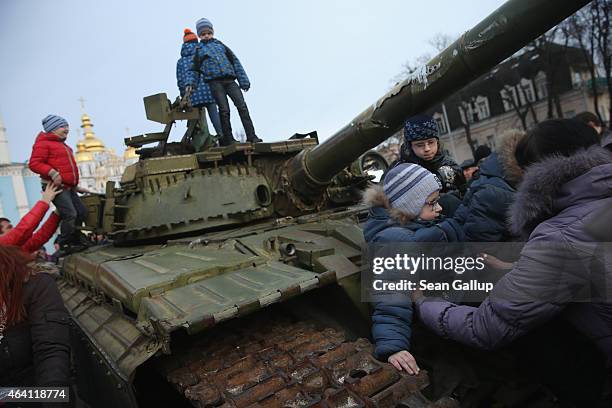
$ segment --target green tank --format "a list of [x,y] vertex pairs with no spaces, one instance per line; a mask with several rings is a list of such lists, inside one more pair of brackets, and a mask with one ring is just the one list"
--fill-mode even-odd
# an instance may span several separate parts
[[[144,98],[147,118],[165,125],[164,131],[127,138],[126,145],[139,148],[140,160],[127,168],[118,187],[109,182],[105,195],[84,198],[89,211],[88,228],[109,236],[114,242],[65,257],[60,290],[73,320],[75,365],[78,393],[92,406],[300,407],[305,406],[353,407],[370,406],[444,407],[459,406],[457,389],[466,389],[464,375],[452,376],[452,344],[438,354],[438,364],[416,355],[419,362],[431,371],[410,377],[372,358],[369,337],[369,304],[361,302],[360,275],[363,239],[360,226],[368,212],[359,203],[361,191],[372,182],[372,173],[385,171],[387,165],[379,154],[369,151],[397,131],[407,117],[426,109],[473,80],[587,3],[583,0],[510,0],[321,144],[316,133],[297,134],[284,141],[258,144],[244,143],[197,152],[190,146],[199,113],[160,94]],[[173,123],[187,119],[190,124],[181,142],[167,142]]]

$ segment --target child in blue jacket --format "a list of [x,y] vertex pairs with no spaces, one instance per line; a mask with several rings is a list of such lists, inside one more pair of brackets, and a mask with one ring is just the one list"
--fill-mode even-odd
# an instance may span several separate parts
[[[365,191],[364,200],[370,207],[368,219],[364,226],[364,236],[367,243],[429,242],[454,242],[463,240],[461,227],[452,219],[437,221],[442,208],[438,202],[440,197],[441,183],[435,175],[419,165],[410,163],[400,163],[388,171],[384,179],[382,187],[376,186]],[[372,332],[375,343],[375,357],[383,361],[388,361],[397,369],[412,374],[418,374],[419,368],[413,356],[409,353],[412,315],[412,303],[407,297],[405,301],[395,302],[382,302],[374,303],[374,311],[372,317]]]
[[214,38],[214,32],[212,24],[209,20],[202,18],[196,22],[197,33],[200,39],[200,43],[195,54],[192,70],[197,72],[200,79],[204,81],[210,86],[212,93],[219,108],[222,132],[220,144],[224,146],[237,142],[233,137],[230,119],[230,109],[228,101],[228,96],[232,99],[241,119],[246,135],[247,141],[255,143],[263,141],[257,137],[242,91],[248,91],[250,87],[250,82],[242,65],[233,52],[219,40]]
[[177,83],[181,98],[185,96],[188,87],[192,85],[190,100],[192,106],[198,108],[206,108],[209,117],[217,134],[220,135],[222,133],[218,109],[210,87],[204,80],[195,75],[196,73],[192,68],[194,56],[198,47],[198,36],[187,28],[184,30],[183,43],[181,50],[181,57],[177,62],[176,71]]
[[199,110],[200,118],[189,120],[188,127],[192,125],[191,121],[197,121],[199,130],[193,136],[192,144],[196,151],[200,151],[203,148],[213,145],[216,141],[210,137],[209,129],[206,118],[205,108],[216,132],[219,137],[222,132],[218,108],[209,85],[192,69],[193,61],[198,45],[198,37],[188,28],[184,30],[183,43],[181,50],[181,57],[177,62],[176,69],[177,85],[179,89],[181,98],[187,97],[191,105]]

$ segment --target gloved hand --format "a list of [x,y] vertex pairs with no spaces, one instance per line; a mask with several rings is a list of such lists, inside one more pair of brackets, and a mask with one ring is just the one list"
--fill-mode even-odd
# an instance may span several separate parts
[[190,105],[190,98],[194,88],[191,84],[185,87],[185,92],[183,96],[180,101],[179,106],[181,109],[185,109],[186,107]]
[[437,174],[438,174],[442,183],[443,188],[447,189],[452,189],[454,185],[455,181],[455,173],[453,169],[449,166],[442,166],[437,170]]

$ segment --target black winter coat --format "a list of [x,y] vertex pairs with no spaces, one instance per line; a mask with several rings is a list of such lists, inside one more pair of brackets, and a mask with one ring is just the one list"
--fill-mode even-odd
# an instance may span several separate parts
[[69,315],[65,308],[54,279],[49,274],[39,273],[30,278],[24,285],[24,302],[26,314],[26,319],[22,322],[5,330],[4,337],[0,343],[0,386],[69,386],[70,380],[70,354]]
[[452,217],[462,226],[467,241],[478,242],[497,242],[510,240],[511,236],[507,223],[508,211],[514,197],[515,189],[508,182],[501,163],[497,153],[492,153],[483,163],[480,167],[479,176],[471,183],[462,203]]

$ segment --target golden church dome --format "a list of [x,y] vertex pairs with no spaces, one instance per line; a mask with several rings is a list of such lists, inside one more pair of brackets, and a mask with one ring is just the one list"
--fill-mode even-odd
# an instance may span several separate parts
[[93,125],[91,119],[88,115],[84,113],[81,117],[83,132],[85,137],[83,141],[84,145],[86,151],[91,153],[100,152],[105,152],[106,148],[103,142],[95,136],[95,134],[93,131]]
[[82,141],[78,141],[76,146],[77,150],[75,156],[77,162],[93,161],[93,157],[91,153],[90,153],[86,150],[85,143]]

